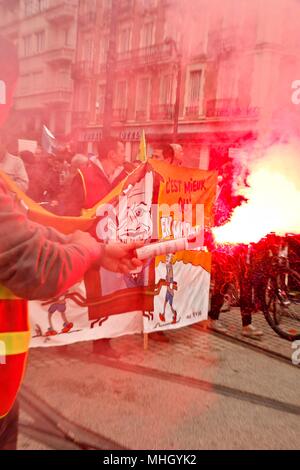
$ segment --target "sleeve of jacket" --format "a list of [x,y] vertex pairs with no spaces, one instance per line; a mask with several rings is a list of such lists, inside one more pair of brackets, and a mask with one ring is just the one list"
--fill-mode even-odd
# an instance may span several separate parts
[[65,236],[51,229],[30,222],[24,214],[15,208],[13,200],[0,182],[0,282],[18,296],[27,299],[45,299],[62,293],[84,277],[85,272],[91,268],[94,263],[100,259],[103,248],[88,234],[81,233],[80,237]]

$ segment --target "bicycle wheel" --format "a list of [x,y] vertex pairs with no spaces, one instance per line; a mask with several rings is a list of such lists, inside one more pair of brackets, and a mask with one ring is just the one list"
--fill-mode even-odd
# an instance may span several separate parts
[[287,268],[282,268],[274,275],[270,276],[266,286],[264,303],[263,308],[263,312],[268,323],[275,332],[281,337],[287,340],[292,341],[300,339],[300,276],[297,272]]

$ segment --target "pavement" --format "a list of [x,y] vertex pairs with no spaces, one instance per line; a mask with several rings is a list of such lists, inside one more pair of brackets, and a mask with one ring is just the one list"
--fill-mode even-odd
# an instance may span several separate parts
[[[290,361],[292,349],[290,342],[282,339],[273,331],[266,321],[262,312],[257,312],[252,315],[252,324],[259,329],[263,331],[264,334],[261,340],[245,338],[241,336],[242,323],[241,319],[240,308],[233,308],[228,312],[221,312],[219,320],[227,327],[227,332],[225,337],[241,341],[247,345],[252,345],[263,350],[286,358]],[[197,327],[205,329],[206,327],[205,322],[197,324]]]
[[[78,343],[64,348],[35,349],[31,351],[24,389],[32,393],[32,401],[39,405],[61,429],[69,426],[73,434],[84,435],[86,440],[98,435],[97,442],[111,443],[118,448],[154,450],[178,449],[298,449],[300,432],[300,402],[299,398],[300,382],[299,368],[291,364],[292,344],[277,337],[261,316],[255,316],[253,322],[256,326],[263,327],[265,334],[261,341],[247,340],[240,341],[240,317],[238,311],[221,314],[222,321],[229,326],[229,335],[211,334],[203,325],[167,332],[170,343],[161,343],[149,339],[148,349],[144,351],[142,335],[126,336],[112,340],[112,345],[121,355],[120,361],[93,353],[91,342]],[[19,449],[49,449],[64,448],[64,444],[47,438],[47,431],[42,437],[22,429],[19,440]],[[30,424],[30,408],[22,407],[21,420]],[[82,434],[80,429],[91,433]]]

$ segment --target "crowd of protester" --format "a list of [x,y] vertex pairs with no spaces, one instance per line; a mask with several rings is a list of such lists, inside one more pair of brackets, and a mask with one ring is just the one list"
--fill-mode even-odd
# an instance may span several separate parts
[[[94,155],[87,155],[73,151],[69,145],[57,145],[54,151],[50,154],[45,153],[39,145],[34,153],[27,150],[22,151],[16,156],[11,154],[4,142],[0,148],[0,169],[9,175],[27,195],[50,211],[58,215],[80,216],[82,209],[89,209],[109,193],[111,189],[115,186],[140,164],[138,157],[132,162],[127,162],[125,158],[125,145],[116,139],[111,138],[99,145],[98,153]],[[212,245],[210,248],[213,254],[212,279],[212,291],[209,317],[211,328],[224,333],[227,329],[219,319],[221,311],[225,309],[228,299],[232,299],[234,290],[238,291],[240,300],[242,327],[242,334],[255,338],[261,337],[263,333],[252,325],[252,312],[254,308],[251,298],[251,271],[247,261],[247,253],[234,251],[224,252]],[[215,225],[221,225],[227,221],[234,207],[240,204],[242,200],[236,197],[232,190],[233,178],[233,167],[230,161],[224,164],[219,170],[217,198],[215,206]],[[184,158],[183,148],[178,144],[164,144],[153,150],[151,158],[165,161],[174,166],[182,166]],[[167,337],[163,334],[154,334],[152,338],[162,341],[167,341]],[[105,343],[102,339],[100,348],[102,353]],[[109,350],[110,355],[115,354]]]

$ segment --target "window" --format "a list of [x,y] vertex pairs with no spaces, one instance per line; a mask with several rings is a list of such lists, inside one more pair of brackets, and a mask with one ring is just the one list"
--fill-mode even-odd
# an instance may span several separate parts
[[217,99],[233,99],[238,97],[238,79],[239,77],[238,70],[235,64],[225,61],[224,60],[220,67],[219,71],[217,89]]
[[150,78],[148,77],[144,77],[139,79],[138,84],[137,96],[136,111],[136,116],[137,120],[141,119],[145,119],[148,117],[149,111],[150,84]]
[[38,53],[41,52],[45,49],[45,31],[42,31],[35,33],[36,48],[36,52]]
[[99,84],[97,90],[96,111],[96,114],[101,116],[104,112],[105,99],[106,87],[105,85]]
[[49,5],[48,4],[48,0],[24,0],[24,14],[26,17],[34,15],[39,13],[47,9]]
[[109,45],[109,37],[107,36],[103,36],[100,43],[100,64],[105,64],[107,61],[107,57]]
[[23,37],[23,55],[26,57],[30,55],[31,53],[31,35],[28,35]]
[[129,51],[131,48],[131,35],[132,31],[130,26],[123,26],[119,31],[118,35],[117,46],[117,51],[120,53]]
[[203,69],[198,66],[192,66],[189,71],[187,83],[185,93],[185,116],[192,118],[198,118],[203,111]]
[[97,3],[95,2],[98,0],[85,0],[85,1],[82,5],[82,12],[85,13],[96,12]]
[[31,81],[31,85],[32,89],[33,92],[40,91],[42,87],[42,72],[38,71],[32,73]]
[[25,82],[24,88],[25,88],[24,92],[26,93],[24,94],[30,93],[32,89],[31,83],[32,84],[31,74],[28,73],[24,78],[25,78],[24,82]]
[[67,28],[63,30],[63,44],[66,46],[70,46],[71,44],[71,37],[70,30],[71,29]]
[[172,101],[173,95],[173,78],[172,74],[168,74],[161,77],[160,86],[160,101],[159,99],[160,104],[171,104],[173,100]]
[[47,9],[48,7],[48,0],[36,0],[37,2],[37,8],[38,12],[41,12]]
[[34,14],[34,0],[24,0],[24,15],[26,16],[30,16]]
[[189,94],[188,105],[194,107],[195,107],[199,106],[200,102],[201,92],[201,85],[202,71],[200,70],[190,71],[189,90]]
[[115,97],[114,108],[117,109],[126,109],[127,101],[127,82],[125,80],[117,82],[115,92]]
[[155,43],[154,24],[153,22],[147,22],[149,23],[145,23],[141,31],[141,35],[140,46],[142,48],[148,47],[154,44]]
[[112,0],[103,0],[103,8],[104,10],[109,9],[111,8],[112,4]]
[[56,76],[56,84],[59,89],[69,89],[70,80],[69,71],[68,69],[61,69],[57,71]]
[[80,88],[79,99],[79,110],[82,111],[88,111],[89,109],[89,99],[90,93],[88,85]]
[[22,95],[27,93],[28,81],[27,77],[29,76],[26,74],[21,74],[19,78],[19,81],[17,90],[18,95]]
[[86,37],[83,44],[82,55],[82,60],[85,61],[92,62],[93,58],[93,39],[90,37]]

